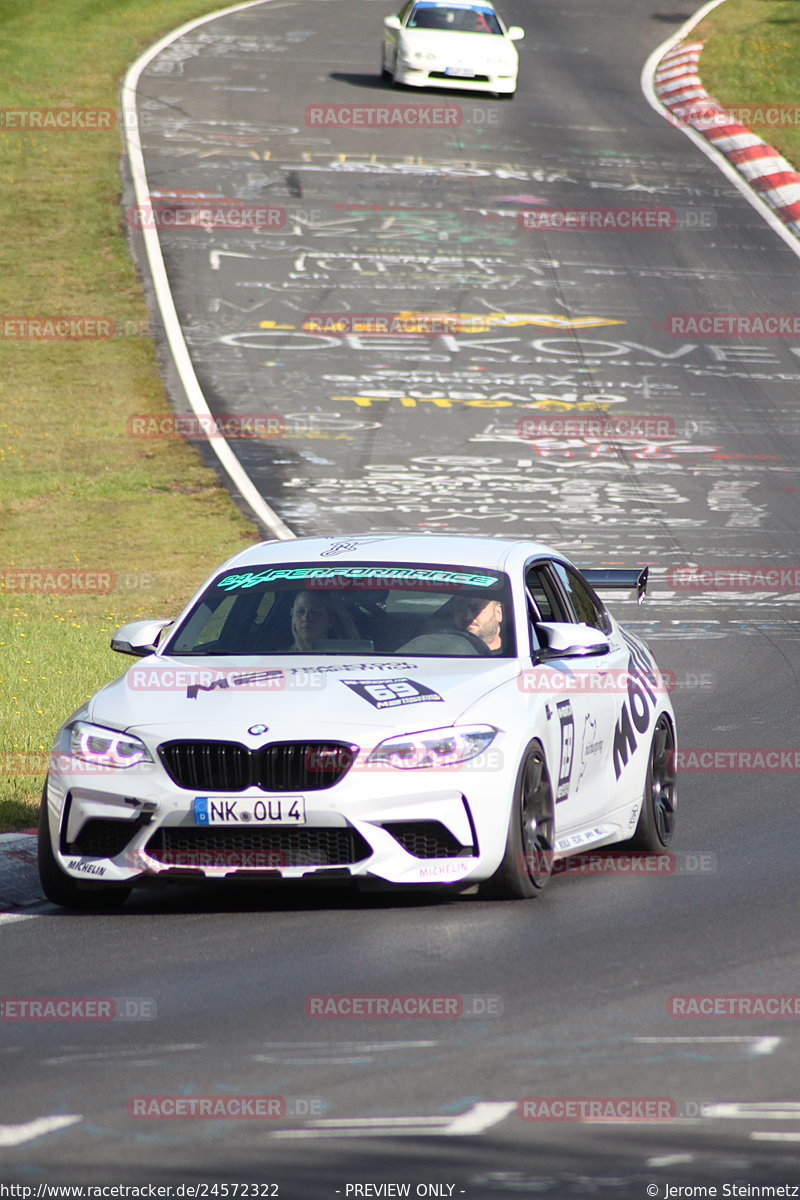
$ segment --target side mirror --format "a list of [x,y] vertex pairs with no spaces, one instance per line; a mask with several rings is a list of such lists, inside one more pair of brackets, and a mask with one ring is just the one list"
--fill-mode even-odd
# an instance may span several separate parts
[[150,620],[131,622],[120,627],[112,637],[110,645],[112,650],[137,657],[143,657],[155,652],[160,633],[174,622],[169,619]]
[[508,27],[508,36],[510,40],[515,41],[522,40],[525,35],[525,31],[522,27],[515,25]]
[[384,27],[387,29],[396,31],[401,29],[401,24],[400,19],[395,15],[384,18]]
[[535,625],[536,633],[544,644],[536,653],[536,658],[539,662],[555,658],[580,657],[596,656],[608,653],[610,649],[606,635],[601,631],[587,625],[556,622],[540,622]]

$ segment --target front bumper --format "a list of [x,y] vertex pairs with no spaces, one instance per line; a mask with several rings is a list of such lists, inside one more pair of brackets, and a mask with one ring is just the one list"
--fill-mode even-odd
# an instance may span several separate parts
[[[107,884],[134,884],[154,878],[176,882],[196,880],[300,880],[315,877],[369,878],[392,884],[471,884],[492,875],[503,854],[513,782],[506,779],[506,769],[487,753],[485,765],[478,759],[454,768],[407,771],[388,768],[358,770],[358,763],[333,787],[304,794],[306,823],[234,826],[197,824],[192,806],[196,793],[175,786],[158,763],[123,770],[89,774],[82,763],[61,754],[58,766],[52,764],[47,786],[48,816],[53,851],[62,870],[72,878]],[[268,799],[257,787],[236,794],[239,799]]]
[[395,83],[405,86],[424,88],[441,88],[512,95],[517,88],[517,74],[502,74],[482,72],[475,76],[448,75],[435,67],[421,67],[413,66],[399,61],[394,74]]

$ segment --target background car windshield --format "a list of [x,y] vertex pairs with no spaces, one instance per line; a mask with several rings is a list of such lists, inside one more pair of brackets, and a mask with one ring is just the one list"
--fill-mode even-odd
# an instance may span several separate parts
[[494,13],[487,9],[445,6],[436,4],[417,4],[412,11],[407,24],[408,29],[422,29],[502,35],[502,30]]
[[166,653],[177,655],[227,655],[303,653],[453,657],[487,655],[506,657],[514,656],[512,609],[508,577],[498,572],[459,566],[422,566],[418,564],[330,564],[306,563],[256,566],[222,573],[209,586],[166,644]]

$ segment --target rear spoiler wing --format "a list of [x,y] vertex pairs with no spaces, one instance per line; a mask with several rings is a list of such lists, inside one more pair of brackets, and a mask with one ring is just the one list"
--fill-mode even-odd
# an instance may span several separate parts
[[649,569],[646,565],[642,568],[602,568],[581,570],[581,573],[591,587],[598,591],[615,590],[636,591],[637,603],[641,603],[646,594]]

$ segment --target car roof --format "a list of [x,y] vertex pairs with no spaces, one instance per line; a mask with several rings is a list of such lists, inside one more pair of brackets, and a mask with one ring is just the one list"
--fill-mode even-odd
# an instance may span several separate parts
[[544,543],[513,539],[500,539],[470,535],[387,533],[317,537],[304,537],[283,541],[270,541],[251,546],[224,564],[224,569],[265,564],[316,561],[330,565],[340,562],[408,563],[430,565],[448,564],[502,570],[533,557],[564,557]]
[[495,12],[494,7],[490,0],[417,0],[413,8],[426,7],[461,8],[474,11],[488,11]]

